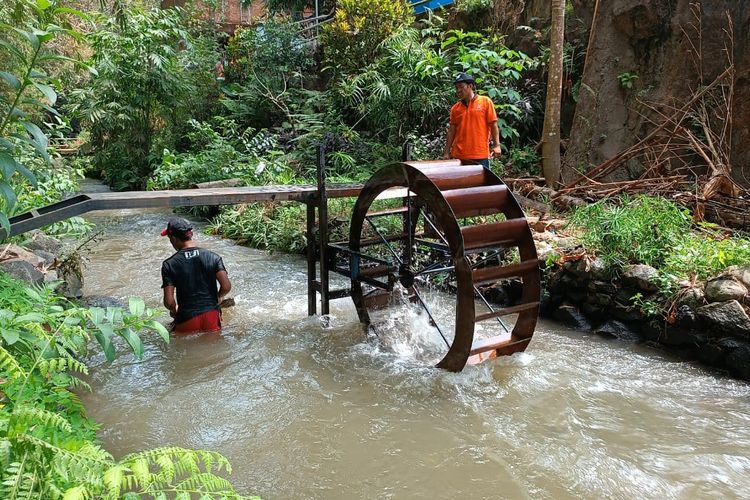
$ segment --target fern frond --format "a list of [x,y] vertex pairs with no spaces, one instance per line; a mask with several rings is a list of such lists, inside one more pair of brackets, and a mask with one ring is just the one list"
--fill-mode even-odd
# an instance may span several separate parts
[[231,483],[225,479],[210,473],[194,474],[175,486],[178,490],[194,492],[227,493],[233,492],[234,489]]
[[6,372],[10,378],[14,379],[19,378],[26,378],[28,375],[26,371],[22,368],[13,355],[4,348],[5,347],[0,346],[0,369]]
[[2,498],[13,499],[20,499],[31,498],[36,482],[36,475],[34,470],[27,470],[27,465],[29,461],[29,452],[25,452],[20,462],[14,462],[10,463],[3,473],[1,485]]
[[91,497],[90,493],[86,487],[82,485],[80,485],[67,489],[62,500],[86,500]]
[[53,463],[55,472],[63,477],[78,483],[84,483],[99,487],[103,485],[101,472],[105,468],[110,466],[112,462],[108,459],[109,455],[98,447],[88,443],[78,451],[71,451],[55,445],[43,439],[22,432],[17,434],[17,439],[31,444],[39,449],[45,449],[53,452]]
[[137,484],[143,488],[148,487],[152,482],[152,474],[150,473],[149,460],[145,458],[139,458],[134,461],[130,464],[130,468],[136,480]]
[[73,371],[84,374],[88,374],[88,369],[86,365],[72,357],[60,357],[58,358],[54,358],[41,360],[38,365],[40,372],[44,375],[60,372]]
[[123,488],[128,489],[128,484],[125,473],[130,472],[130,469],[121,464],[116,464],[105,471],[103,478],[104,483],[108,490],[108,496],[118,499]]
[[11,421],[16,425],[22,425],[27,428],[42,424],[47,427],[52,427],[67,432],[72,432],[72,426],[64,417],[60,415],[41,408],[23,405],[16,406],[11,416]]

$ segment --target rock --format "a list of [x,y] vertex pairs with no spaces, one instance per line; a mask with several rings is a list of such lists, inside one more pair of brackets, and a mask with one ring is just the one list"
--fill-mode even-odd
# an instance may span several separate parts
[[10,245],[0,247],[0,259],[5,260],[23,260],[28,262],[37,267],[43,264],[43,259],[30,251],[16,245]]
[[595,280],[602,281],[606,281],[610,276],[608,271],[606,265],[602,259],[597,257],[589,261],[589,266],[591,275]]
[[696,310],[697,315],[703,323],[706,330],[706,333],[717,337],[730,333],[737,333],[745,335],[750,335],[750,319],[741,304],[735,300],[731,300],[724,302],[715,302],[701,307]]
[[725,362],[730,371],[733,375],[745,380],[750,379],[750,345],[744,344],[730,352],[727,356]]
[[732,279],[716,279],[707,283],[705,287],[705,297],[710,302],[720,302],[734,300],[742,302],[747,294],[747,288],[739,282]]
[[47,270],[44,274],[44,281],[45,283],[49,283],[54,282],[59,280],[59,278],[58,274],[56,270],[50,269],[52,270]]
[[42,265],[46,267],[53,265],[57,257],[52,253],[42,250],[35,250],[32,252],[43,260]]
[[660,288],[654,279],[658,276],[658,271],[650,266],[639,264],[626,266],[622,276],[624,282],[630,285],[637,287],[639,290],[647,292],[655,292]]
[[548,257],[557,253],[553,247],[549,243],[542,241],[538,241],[536,244],[537,254],[538,258],[542,263],[546,262]]
[[58,291],[60,293],[66,298],[71,299],[80,299],[83,295],[83,283],[81,277],[77,275],[77,273],[70,271],[67,272],[63,271],[61,275],[63,282]]
[[698,358],[703,362],[709,365],[718,365],[723,357],[724,356],[724,352],[720,346],[710,343],[708,343],[701,346],[698,351]]
[[586,302],[581,306],[581,310],[584,314],[586,318],[596,323],[603,322],[607,317],[604,311],[604,309],[590,302]]
[[587,296],[588,296],[585,290],[582,290],[577,288],[573,288],[568,291],[567,295],[573,302],[577,303],[581,303],[586,302]]
[[669,346],[673,346],[696,345],[696,339],[694,334],[687,329],[671,326],[673,325],[668,325],[663,333],[659,338],[659,343]]
[[576,306],[569,304],[562,304],[553,314],[553,318],[567,326],[574,329],[587,331],[591,330],[591,326],[587,319],[581,314]]
[[750,289],[750,267],[731,266],[721,275],[724,277],[732,278],[743,284],[746,288]]
[[622,322],[615,320],[610,320],[592,330],[595,333],[606,337],[615,338],[623,341],[634,342],[642,341],[641,335],[634,331]]
[[694,311],[690,306],[684,304],[679,306],[678,307],[675,315],[675,319],[678,325],[684,328],[693,329],[697,324],[697,317]]
[[616,295],[618,291],[617,287],[610,282],[602,281],[596,281],[596,280],[589,283],[589,289],[596,292],[597,294],[601,294],[606,295],[611,297]]
[[619,9],[616,9],[613,24],[616,30],[635,40],[643,40],[657,37],[663,29],[663,24],[665,21],[657,7],[653,6],[648,1],[645,5],[643,4],[632,5],[632,3],[618,4]]
[[78,302],[83,307],[101,307],[99,308],[114,307],[127,308],[128,304],[123,300],[115,297],[99,295],[93,295],[81,298]]
[[740,347],[744,344],[737,339],[730,337],[724,337],[716,340],[716,345],[720,347],[723,351],[730,351]]
[[631,305],[627,304],[623,304],[615,301],[613,305],[610,310],[611,312],[611,317],[623,321],[633,322],[640,321],[643,316],[639,310]]
[[681,296],[678,301],[678,304],[682,305],[686,305],[693,309],[703,306],[706,302],[704,293],[700,288],[696,287],[692,287],[687,289]]
[[542,297],[540,305],[540,316],[547,317],[551,318],[557,309],[565,300],[564,296],[544,291]]
[[564,237],[557,240],[557,249],[562,253],[570,252],[576,249],[579,245],[577,239],[572,237]]
[[492,286],[490,287],[486,287],[479,289],[487,301],[497,304],[505,304],[509,303],[509,299],[508,295],[506,291],[503,287],[499,286]]
[[1,269],[13,278],[27,283],[33,285],[41,285],[44,281],[44,274],[28,261],[19,259],[13,259],[0,262],[0,269]]
[[642,325],[642,334],[645,339],[649,341],[657,342],[663,334],[664,322],[656,319],[652,319],[652,320],[644,322]]
[[35,231],[31,233],[31,238],[23,243],[29,250],[39,250],[50,253],[50,254],[59,255],[62,250],[63,244],[59,240],[40,231]]

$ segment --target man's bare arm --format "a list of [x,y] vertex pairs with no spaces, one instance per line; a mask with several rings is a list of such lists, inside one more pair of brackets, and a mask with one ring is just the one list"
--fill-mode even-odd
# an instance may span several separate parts
[[499,122],[495,121],[490,124],[491,138],[493,146],[492,151],[494,158],[499,158],[501,154],[501,150],[499,136],[499,130],[498,123]]
[[175,286],[165,286],[163,289],[163,303],[165,307],[169,310],[170,316],[174,317],[176,315],[178,307],[176,302],[175,295]]
[[450,159],[451,150],[452,148],[452,144],[454,140],[456,131],[456,127],[454,124],[450,124],[448,132],[447,137],[446,145],[444,150],[443,159]]
[[218,299],[220,304],[223,299],[231,290],[231,283],[229,279],[226,271],[220,271],[216,273],[216,278],[219,283]]

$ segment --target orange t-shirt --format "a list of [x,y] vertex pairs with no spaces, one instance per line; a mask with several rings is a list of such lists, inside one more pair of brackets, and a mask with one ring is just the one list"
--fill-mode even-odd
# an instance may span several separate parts
[[467,107],[462,101],[455,103],[450,111],[450,124],[456,127],[455,134],[451,149],[451,156],[458,159],[487,159],[490,155],[489,145],[490,131],[490,125],[498,120],[494,105],[489,97],[476,95]]

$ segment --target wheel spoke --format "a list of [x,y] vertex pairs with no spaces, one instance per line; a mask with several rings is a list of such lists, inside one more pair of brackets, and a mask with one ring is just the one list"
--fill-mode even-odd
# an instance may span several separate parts
[[430,320],[431,324],[435,327],[448,348],[450,348],[450,344],[435,319],[426,303],[422,298],[418,291],[416,286],[412,286],[415,296],[420,303],[427,314]]

